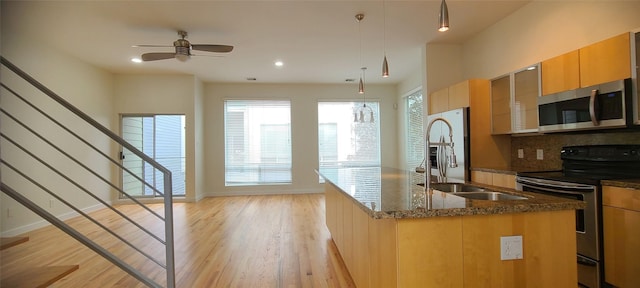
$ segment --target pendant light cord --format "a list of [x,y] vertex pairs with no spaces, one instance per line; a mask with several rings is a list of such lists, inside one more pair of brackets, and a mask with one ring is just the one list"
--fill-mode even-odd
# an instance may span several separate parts
[[361,26],[361,22],[363,18],[361,18],[358,20],[358,24],[359,42],[359,63],[362,68],[362,39]]
[[382,1],[383,9],[383,49],[384,55],[386,58],[386,13],[385,2],[384,0]]

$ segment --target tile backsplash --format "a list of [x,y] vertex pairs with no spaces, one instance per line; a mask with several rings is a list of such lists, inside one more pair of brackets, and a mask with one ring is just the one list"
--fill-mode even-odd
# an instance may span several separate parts
[[[531,171],[558,170],[562,168],[562,162],[560,158],[560,151],[563,146],[586,145],[619,144],[640,144],[640,131],[632,132],[583,133],[579,134],[550,134],[530,136],[520,136],[511,138],[511,165],[513,170],[520,171],[526,170]],[[537,160],[537,149],[543,149],[543,160]],[[522,149],[523,154],[523,158],[518,158],[518,149]]]

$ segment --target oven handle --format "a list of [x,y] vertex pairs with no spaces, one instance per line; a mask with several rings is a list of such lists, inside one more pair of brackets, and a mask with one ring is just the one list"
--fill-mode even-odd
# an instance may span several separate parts
[[[528,184],[530,186],[540,189],[553,192],[565,193],[570,192],[565,190],[557,190],[560,189],[568,189],[585,190],[594,191],[595,187],[591,185],[572,184],[546,180],[525,178],[521,177],[517,177],[516,182],[524,184]],[[547,187],[546,189],[539,186]]]
[[598,94],[598,90],[594,88],[591,92],[590,97],[589,111],[591,119],[592,124],[595,126],[599,126],[600,122],[598,118],[597,117],[597,113],[599,108],[598,97],[597,99]]
[[597,262],[595,262],[591,260],[587,260],[582,258],[583,257],[578,257],[577,260],[577,264],[586,266],[595,267],[597,266]]
[[[562,194],[581,195],[586,193],[590,193],[593,191],[575,192],[574,192],[566,190],[562,190],[547,188],[542,187],[538,186],[528,185],[525,184],[521,187],[530,187],[535,189],[544,191],[549,192],[555,194]],[[528,191],[530,192],[536,193],[535,192],[535,191]],[[525,191],[527,191],[527,190],[522,189]]]

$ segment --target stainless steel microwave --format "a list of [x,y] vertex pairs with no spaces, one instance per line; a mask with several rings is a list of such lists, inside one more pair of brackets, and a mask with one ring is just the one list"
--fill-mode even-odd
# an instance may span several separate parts
[[620,128],[633,126],[632,87],[632,79],[628,79],[615,81],[569,91],[538,97],[539,131],[543,133],[550,132]]

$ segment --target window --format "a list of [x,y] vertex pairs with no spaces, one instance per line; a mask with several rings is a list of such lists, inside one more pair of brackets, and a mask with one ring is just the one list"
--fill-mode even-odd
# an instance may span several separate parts
[[225,105],[225,186],[281,184],[290,184],[292,180],[291,171],[292,162],[291,143],[290,101],[252,100],[226,100]]
[[[419,90],[405,97],[407,113],[406,122],[407,136],[406,157],[405,161],[407,171],[414,171],[415,167],[419,166],[424,159],[425,145],[423,131],[423,99],[421,90]],[[412,173],[411,178],[411,184],[424,183],[424,177],[422,174]],[[426,165],[423,162],[422,165]]]
[[[122,116],[122,137],[131,144],[144,153],[171,171],[172,175],[172,195],[185,195],[185,115],[151,115],[149,116]],[[158,197],[151,188],[138,180],[135,176],[156,187],[161,192],[164,186],[163,174],[123,147],[122,156],[122,164],[129,172],[122,170],[122,189],[131,196],[144,197]]]
[[[380,156],[379,121],[372,122],[354,122],[354,114],[358,108],[362,107],[362,103],[348,102],[318,102],[318,109],[319,164],[320,168],[335,167],[363,167],[380,166]],[[367,106],[372,108],[377,119],[379,120],[379,102],[366,102]]]

